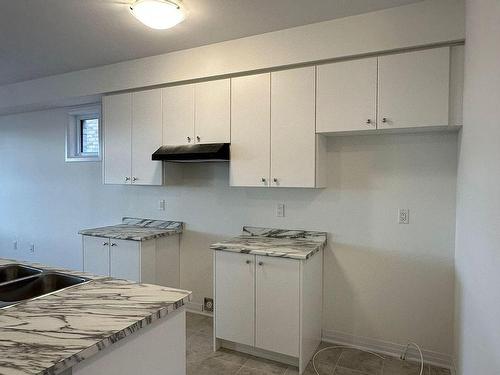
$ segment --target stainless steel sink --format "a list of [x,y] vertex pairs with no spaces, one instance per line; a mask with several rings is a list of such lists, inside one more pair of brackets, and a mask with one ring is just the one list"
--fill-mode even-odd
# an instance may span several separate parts
[[35,268],[23,265],[15,264],[9,264],[4,266],[0,266],[0,284],[2,283],[35,275],[42,273],[42,270]]
[[[11,306],[24,301],[41,297],[75,286],[91,281],[89,279],[57,272],[43,271],[27,267],[26,273],[31,271],[29,269],[40,272],[29,275],[25,275],[23,270],[16,274],[15,271],[5,271],[6,273],[11,272],[11,275],[18,275],[18,278],[12,278],[8,281],[0,282],[0,308]],[[10,267],[17,266],[23,268],[26,266],[14,265],[10,265]]]

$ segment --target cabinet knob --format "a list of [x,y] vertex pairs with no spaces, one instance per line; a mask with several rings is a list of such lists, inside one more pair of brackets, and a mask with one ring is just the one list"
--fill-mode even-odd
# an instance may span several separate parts
[[110,245],[109,244],[108,242],[105,242],[101,245],[106,246]]
[[278,178],[273,178],[273,182],[277,184],[278,182]]
[[191,141],[191,137],[188,136],[187,139],[188,143],[192,142]]
[[138,178],[137,177],[133,177],[132,180],[134,182],[138,180]]
[[366,122],[366,124],[372,124],[372,120],[371,119],[367,119]]
[[111,246],[117,246],[117,244],[115,243],[111,243]]
[[388,121],[386,117],[385,116],[382,120],[383,123],[387,123]]
[[260,261],[258,263],[259,266],[263,266],[264,262]]
[[246,260],[245,263],[247,264],[251,264],[251,261],[250,260]]
[[266,182],[266,178],[262,177],[261,180],[264,184]]
[[201,140],[200,136],[196,136],[197,141],[199,142]]
[[130,181],[130,177],[125,177],[125,181]]

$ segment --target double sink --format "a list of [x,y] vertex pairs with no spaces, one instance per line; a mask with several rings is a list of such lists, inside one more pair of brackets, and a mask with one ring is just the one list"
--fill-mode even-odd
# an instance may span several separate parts
[[17,304],[21,302],[50,294],[71,287],[91,281],[85,278],[52,271],[47,271],[25,265],[17,264],[9,264],[0,267],[0,309]]

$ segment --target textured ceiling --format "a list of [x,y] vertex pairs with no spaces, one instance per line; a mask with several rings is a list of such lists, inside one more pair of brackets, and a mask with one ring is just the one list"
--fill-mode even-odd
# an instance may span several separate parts
[[2,0],[0,15],[0,85],[16,82],[139,58],[282,29],[353,15],[416,2],[421,0],[184,0],[184,5],[189,11],[187,19],[177,27],[167,30],[153,30],[144,26],[129,14],[128,6],[132,1],[108,0]]

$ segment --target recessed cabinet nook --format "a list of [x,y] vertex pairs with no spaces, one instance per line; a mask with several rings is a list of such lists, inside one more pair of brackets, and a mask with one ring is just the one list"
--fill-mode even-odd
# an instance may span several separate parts
[[450,98],[462,94],[450,93],[451,82],[450,47],[439,47],[329,63],[196,83],[128,93],[108,95],[103,98],[104,128],[104,184],[162,185],[163,181],[163,170],[161,162],[151,160],[151,154],[162,145],[177,145],[215,143],[231,143],[230,185],[236,187],[289,187],[320,188],[326,186],[326,135],[374,132],[456,129],[458,124],[450,122]]

